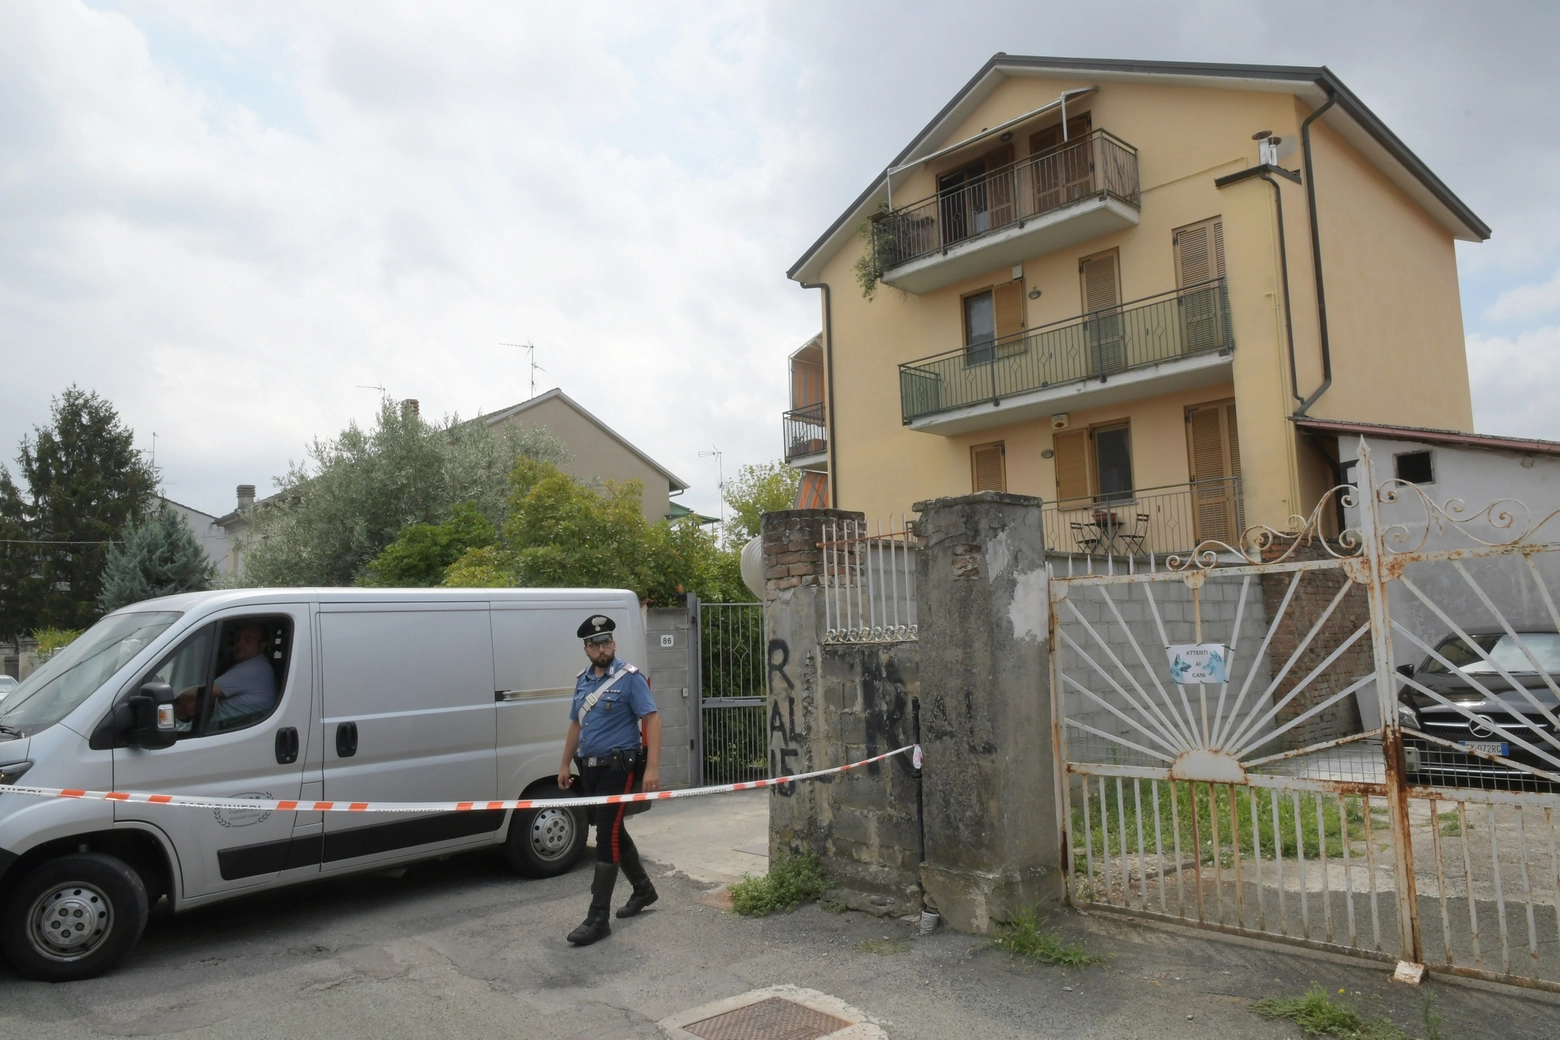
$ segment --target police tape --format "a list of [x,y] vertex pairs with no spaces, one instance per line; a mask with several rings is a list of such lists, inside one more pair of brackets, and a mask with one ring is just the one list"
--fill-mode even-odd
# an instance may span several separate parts
[[911,745],[842,766],[782,777],[697,788],[586,797],[447,802],[372,802],[277,800],[196,796],[0,785],[0,795],[20,795],[47,798],[76,799],[203,808],[291,812],[439,812],[529,810],[645,802],[720,794],[770,787],[850,771],[912,751],[915,768],[921,767],[921,748]]

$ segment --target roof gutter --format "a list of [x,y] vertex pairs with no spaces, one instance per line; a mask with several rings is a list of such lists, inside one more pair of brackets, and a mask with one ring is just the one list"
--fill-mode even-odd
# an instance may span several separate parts
[[1322,259],[1316,198],[1313,158],[1310,135],[1310,125],[1337,103],[1337,95],[1328,83],[1319,84],[1328,92],[1328,100],[1303,121],[1300,128],[1303,158],[1305,187],[1307,192],[1308,210],[1323,373],[1323,381],[1317,389],[1301,401],[1294,414],[1304,417],[1311,406],[1329,389],[1333,381],[1330,351],[1330,340],[1326,310]]
[[821,289],[823,293],[824,317],[824,349],[827,403],[825,417],[829,470],[828,483],[830,508],[840,508],[837,487],[837,425],[834,421],[836,405],[834,385],[831,288],[827,283],[804,283],[800,286],[805,289]]

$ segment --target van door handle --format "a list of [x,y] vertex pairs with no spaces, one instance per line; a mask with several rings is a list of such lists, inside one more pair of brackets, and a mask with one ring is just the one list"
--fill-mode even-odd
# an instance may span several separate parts
[[339,758],[349,758],[354,756],[357,750],[358,742],[357,728],[355,722],[339,722],[336,732],[336,749]]
[[299,740],[297,730],[293,727],[283,727],[277,731],[275,739],[275,757],[278,764],[291,764],[297,760],[299,749]]

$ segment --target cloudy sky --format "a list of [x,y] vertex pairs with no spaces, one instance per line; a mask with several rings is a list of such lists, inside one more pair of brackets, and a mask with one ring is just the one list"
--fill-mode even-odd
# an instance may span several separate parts
[[722,449],[726,471],[779,454],[785,355],[819,328],[818,297],[783,278],[790,263],[992,53],[1330,65],[1495,231],[1490,243],[1458,246],[1478,430],[1560,438],[1560,60],[1560,6],[1546,0],[1275,3],[1226,0],[1119,0],[1112,4],[733,3],[314,2],[207,0],[5,0],[0,18],[0,460],[48,413],[50,397],[73,382],[109,397],[155,455],[170,497],[220,514],[240,482],[268,487],[311,438],[371,417],[380,394],[421,399],[424,415],[486,411],[526,398],[530,376],[514,341],[536,343],[540,388],[560,386],[692,485],[687,504],[714,512],[716,468],[699,450]]

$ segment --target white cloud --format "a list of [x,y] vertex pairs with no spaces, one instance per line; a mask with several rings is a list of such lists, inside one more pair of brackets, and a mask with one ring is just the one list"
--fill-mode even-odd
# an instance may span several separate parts
[[1467,346],[1476,431],[1481,433],[1560,440],[1560,380],[1555,379],[1560,367],[1560,326],[1545,326],[1510,337],[1468,336]]
[[1547,282],[1525,285],[1502,292],[1495,302],[1487,311],[1487,316],[1493,319],[1503,321],[1529,319],[1543,316],[1560,309],[1560,268]]

